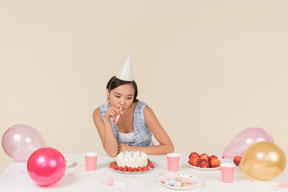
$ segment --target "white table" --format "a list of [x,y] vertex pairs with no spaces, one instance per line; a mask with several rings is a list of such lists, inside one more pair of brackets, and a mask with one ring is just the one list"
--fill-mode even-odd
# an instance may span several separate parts
[[[162,186],[159,183],[159,173],[168,174],[166,156],[162,155],[150,155],[149,159],[156,163],[157,167],[153,170],[144,174],[131,175],[116,173],[107,167],[108,162],[114,161],[116,159],[103,154],[98,155],[97,171],[85,172],[84,154],[64,154],[64,156],[69,156],[76,162],[71,167],[67,168],[65,174],[62,179],[52,186],[46,187],[40,187],[30,178],[27,172],[26,163],[20,162],[12,162],[3,172],[0,176],[0,192],[10,192],[14,191],[29,192],[47,191],[68,192],[84,192],[121,191],[145,192],[150,191],[176,191]],[[200,187],[189,190],[190,191],[201,191],[205,192],[220,191],[238,192],[251,191],[255,192],[276,191],[288,191],[288,188],[280,188],[279,186],[280,182],[288,183],[288,175],[285,173],[280,174],[279,176],[269,181],[261,181],[253,179],[241,173],[237,166],[235,169],[234,183],[230,184],[224,183],[221,182],[221,174],[220,170],[214,171],[200,171],[189,167],[187,163],[188,159],[188,154],[181,154],[178,174],[179,173],[187,174],[202,178],[205,182]],[[121,182],[127,185],[123,187],[118,185],[108,186],[108,179],[113,179],[117,182]]]

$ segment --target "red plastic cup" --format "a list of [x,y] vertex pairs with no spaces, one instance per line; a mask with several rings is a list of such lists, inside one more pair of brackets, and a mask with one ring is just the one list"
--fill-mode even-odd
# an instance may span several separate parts
[[86,171],[94,171],[96,170],[97,162],[97,155],[98,157],[97,153],[93,152],[88,152],[90,153],[86,153],[85,156]]
[[227,183],[231,183],[233,182],[234,172],[235,164],[231,163],[221,163],[221,170],[222,178],[222,182]]
[[180,155],[176,153],[168,153],[167,155],[168,171],[173,172],[177,172],[179,167],[179,163]]

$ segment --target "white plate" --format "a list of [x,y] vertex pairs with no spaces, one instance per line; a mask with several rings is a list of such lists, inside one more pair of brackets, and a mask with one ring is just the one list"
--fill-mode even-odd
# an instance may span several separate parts
[[[186,187],[176,187],[167,185],[161,182],[158,182],[163,186],[171,189],[178,190],[185,190],[192,189],[198,187],[203,184],[203,183],[202,179],[201,179],[197,177],[192,176],[193,184],[195,180],[195,182],[196,184],[192,186]],[[188,177],[192,177],[190,175],[178,174],[177,175]]]
[[222,167],[218,166],[220,167],[210,168],[204,168],[193,166],[188,163],[187,163],[189,167],[191,167],[198,170],[205,171],[213,171],[218,170]]
[[70,167],[74,162],[72,158],[70,157],[65,156],[66,167]]
[[115,161],[111,161],[107,163],[107,168],[113,172],[123,174],[135,175],[149,173],[153,171],[157,168],[157,164],[153,161],[149,160],[153,163],[154,167],[152,170],[149,166],[149,170],[147,171],[139,172],[141,171],[133,172],[127,172],[129,171],[123,172],[124,171],[115,170],[112,168],[110,168],[110,164]]

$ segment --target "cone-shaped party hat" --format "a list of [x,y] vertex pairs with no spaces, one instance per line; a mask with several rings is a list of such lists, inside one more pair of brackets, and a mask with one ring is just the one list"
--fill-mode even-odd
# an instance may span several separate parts
[[122,66],[118,72],[116,76],[119,79],[126,81],[132,81],[134,80],[132,71],[131,60],[131,54],[129,54],[127,58],[125,63]]

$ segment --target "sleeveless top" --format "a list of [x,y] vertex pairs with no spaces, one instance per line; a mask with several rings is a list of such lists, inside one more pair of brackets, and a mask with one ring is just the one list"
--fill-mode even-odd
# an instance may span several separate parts
[[[139,147],[154,146],[154,142],[152,140],[152,134],[150,130],[145,121],[144,113],[144,109],[146,105],[147,104],[141,101],[138,101],[134,109],[133,119],[133,123],[135,138],[135,142],[124,143],[124,144],[132,146]],[[113,122],[113,118],[110,119],[110,120],[113,131],[114,134],[117,140],[118,144],[120,144],[119,139],[119,131],[117,125]],[[109,108],[108,104],[104,104],[100,106],[101,115],[103,120],[105,114]]]

